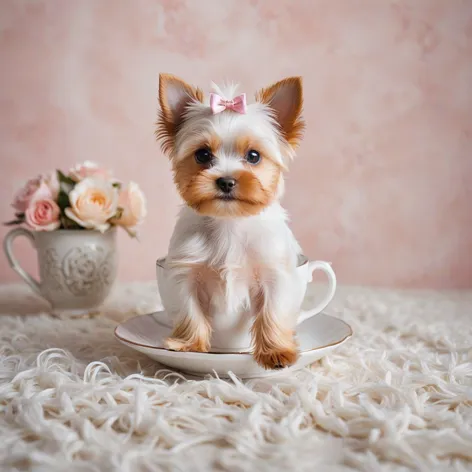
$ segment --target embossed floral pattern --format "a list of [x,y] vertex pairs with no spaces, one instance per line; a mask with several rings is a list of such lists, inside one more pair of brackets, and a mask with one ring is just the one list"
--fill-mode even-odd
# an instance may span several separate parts
[[56,248],[49,248],[45,250],[42,260],[42,264],[43,276],[47,282],[50,290],[59,292],[63,292],[64,288],[62,281],[62,277],[60,265],[60,259],[57,252]]
[[104,285],[110,285],[113,279],[114,271],[114,254],[108,253],[101,247],[92,247],[79,247],[71,249],[64,257],[61,268],[65,284],[72,294],[79,296],[89,296],[96,292],[102,291]]

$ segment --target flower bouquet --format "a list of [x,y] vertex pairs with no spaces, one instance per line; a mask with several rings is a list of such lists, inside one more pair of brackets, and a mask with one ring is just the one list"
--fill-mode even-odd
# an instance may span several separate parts
[[[4,240],[4,249],[10,265],[29,285],[36,292],[50,303],[54,314],[72,316],[94,313],[111,290],[117,271],[116,226],[124,228],[132,237],[136,237],[136,230],[146,216],[146,200],[138,185],[132,181],[125,186],[111,176],[110,172],[91,162],[84,162],[65,173],[60,170],[31,179],[17,193],[12,204],[15,210],[15,219],[5,224],[10,225],[25,225],[9,231]],[[21,267],[13,252],[13,240],[20,236],[30,239],[37,252],[40,276],[39,282]]]
[[146,216],[146,201],[143,193],[136,183],[131,182],[125,187],[118,181],[112,177],[111,172],[90,161],[86,161],[70,170],[67,174],[59,170],[49,174],[41,175],[30,180],[16,193],[12,205],[15,210],[15,219],[4,224],[17,225],[25,223],[27,227],[35,231],[51,231],[59,229],[92,229],[104,232],[112,226],[122,226],[131,236],[136,237],[136,229]]

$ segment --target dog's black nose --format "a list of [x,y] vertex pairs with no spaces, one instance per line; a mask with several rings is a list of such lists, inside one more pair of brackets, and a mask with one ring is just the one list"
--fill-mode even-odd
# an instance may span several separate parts
[[230,193],[234,188],[236,184],[236,180],[230,177],[221,177],[216,180],[216,184],[220,190],[221,190],[225,193]]

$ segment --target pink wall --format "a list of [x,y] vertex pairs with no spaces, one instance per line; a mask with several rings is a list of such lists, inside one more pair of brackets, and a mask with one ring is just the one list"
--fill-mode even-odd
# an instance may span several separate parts
[[[112,167],[118,177],[139,181],[149,198],[150,213],[139,243],[120,236],[122,280],[153,278],[155,257],[165,253],[178,205],[167,162],[152,137],[156,111],[157,73],[169,71],[208,89],[210,80],[232,79],[242,83],[242,90],[250,92],[290,74],[304,76],[307,135],[289,176],[285,203],[292,216],[293,229],[309,256],[333,261],[341,282],[423,287],[472,287],[472,2],[465,0],[350,0],[340,1],[318,0],[166,0],[80,0],[2,0],[0,7],[0,163],[0,221],[10,218],[9,200],[17,185],[25,178],[55,166],[67,167],[88,158]],[[1,257],[0,282],[19,280]],[[30,269],[36,263],[25,243],[23,257]]]

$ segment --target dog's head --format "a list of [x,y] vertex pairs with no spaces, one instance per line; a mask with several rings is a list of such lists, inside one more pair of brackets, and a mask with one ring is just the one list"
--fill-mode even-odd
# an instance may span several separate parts
[[302,80],[297,77],[285,79],[261,90],[252,104],[246,104],[244,95],[235,96],[235,87],[231,86],[221,89],[214,85],[214,92],[207,100],[200,90],[171,75],[161,74],[159,78],[159,95],[160,109],[156,134],[172,163],[174,179],[180,194],[189,206],[201,214],[219,217],[234,217],[255,215],[280,197],[283,191],[283,175],[301,138],[304,126],[301,116],[302,104]]

